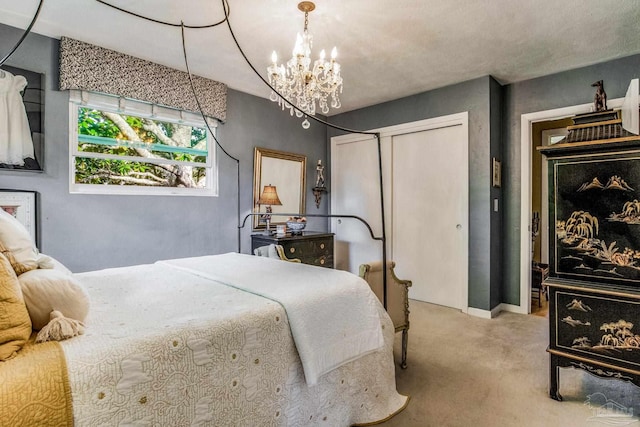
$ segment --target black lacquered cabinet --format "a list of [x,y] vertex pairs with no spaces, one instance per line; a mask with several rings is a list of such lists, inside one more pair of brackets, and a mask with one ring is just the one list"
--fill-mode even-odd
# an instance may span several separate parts
[[556,145],[539,149],[547,158],[549,169],[549,277],[544,281],[549,290],[549,314],[550,396],[558,401],[562,399],[559,393],[559,367],[571,367],[580,369],[600,377],[618,379],[640,385],[640,138],[621,129],[621,121],[616,112],[607,111],[576,116],[567,138]]
[[551,359],[550,386],[550,396],[558,401],[562,399],[559,393],[559,367],[571,367],[581,369],[600,377],[624,380],[640,386],[640,290],[564,281],[558,282],[551,279],[546,282],[549,290],[550,304],[550,341],[548,349]]
[[330,233],[309,231],[303,231],[302,234],[295,235],[288,233],[284,236],[256,234],[252,235],[252,253],[255,248],[271,244],[277,244],[283,246],[285,254],[288,258],[296,258],[300,259],[302,263],[330,268],[334,268],[334,234]]

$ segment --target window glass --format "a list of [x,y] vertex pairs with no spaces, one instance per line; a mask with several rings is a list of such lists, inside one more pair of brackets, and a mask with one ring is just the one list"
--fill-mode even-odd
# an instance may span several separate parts
[[153,194],[212,195],[217,193],[214,162],[209,131],[202,120],[196,115],[142,103],[99,94],[87,95],[81,92],[79,101],[74,95],[71,101],[71,192],[125,194]]

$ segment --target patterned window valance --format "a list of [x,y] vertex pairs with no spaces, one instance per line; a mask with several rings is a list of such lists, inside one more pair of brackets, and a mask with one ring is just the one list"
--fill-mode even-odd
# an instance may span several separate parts
[[[79,89],[104,93],[135,99],[188,111],[200,111],[191,89],[188,74],[185,72],[66,37],[62,37],[60,45],[60,90]],[[227,86],[222,83],[198,76],[192,75],[194,86],[204,114],[222,121],[226,120],[226,108]]]

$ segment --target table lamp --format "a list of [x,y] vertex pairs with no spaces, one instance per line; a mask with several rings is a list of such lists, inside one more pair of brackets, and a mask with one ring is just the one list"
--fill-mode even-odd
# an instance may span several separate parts
[[277,195],[276,187],[270,184],[264,186],[263,190],[257,203],[260,205],[266,205],[266,211],[265,215],[260,216],[266,220],[266,224],[265,235],[270,235],[270,222],[272,210],[272,205],[283,205]]

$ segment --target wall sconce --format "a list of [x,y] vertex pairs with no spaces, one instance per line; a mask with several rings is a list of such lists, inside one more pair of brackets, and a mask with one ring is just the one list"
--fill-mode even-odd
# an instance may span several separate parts
[[257,203],[260,205],[266,205],[266,213],[260,217],[266,220],[266,228],[264,234],[269,235],[271,234],[270,227],[270,222],[272,210],[272,205],[283,205],[278,197],[276,187],[269,184],[264,186],[263,190]]
[[316,181],[315,185],[312,190],[315,198],[316,207],[319,208],[321,200],[322,194],[328,192],[325,185],[324,172],[324,166],[319,158],[316,169]]

